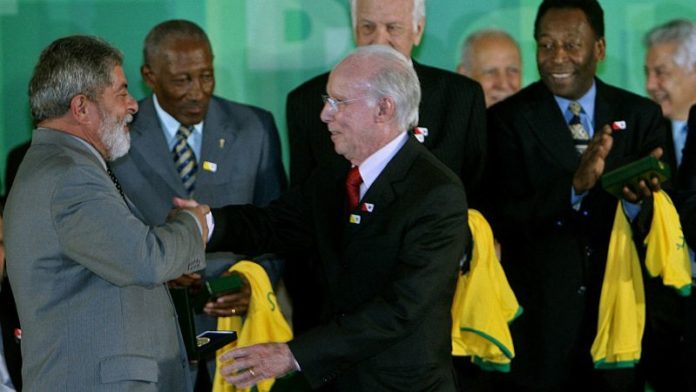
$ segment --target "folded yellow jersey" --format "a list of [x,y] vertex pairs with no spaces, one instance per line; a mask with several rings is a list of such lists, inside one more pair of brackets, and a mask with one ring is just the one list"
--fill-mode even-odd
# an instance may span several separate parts
[[[615,368],[632,367],[641,358],[641,344],[645,321],[645,303],[643,279],[630,225],[619,202],[617,208],[609,246],[604,279],[601,292],[597,333],[591,349],[591,353],[596,368]],[[661,276],[664,284],[674,287],[683,295],[690,294],[691,270],[687,248],[685,244],[677,213],[671,201],[663,190],[653,194],[653,218],[650,231],[645,240],[646,248],[646,268],[652,276]]]
[[681,226],[680,220],[672,201],[664,191],[654,193],[654,212],[650,231],[644,241],[647,247],[646,260],[646,269],[652,277],[661,276],[664,285],[677,289],[681,295],[686,296],[690,294],[692,278],[691,273],[691,267],[688,249]]
[[218,330],[226,330],[237,331],[238,340],[218,351],[217,366],[213,386],[213,392],[245,392],[252,391],[265,392],[270,391],[275,379],[264,380],[252,388],[238,388],[227,383],[220,374],[221,364],[219,357],[222,353],[234,347],[242,347],[260,343],[279,342],[286,342],[292,339],[293,335],[289,325],[280,311],[272,286],[264,269],[256,263],[248,261],[240,261],[231,267],[229,271],[235,271],[243,275],[249,282],[251,289],[251,299],[245,320],[241,316],[223,317],[218,318]]
[[471,356],[474,363],[487,370],[509,371],[511,361],[514,356],[514,348],[508,323],[515,319],[523,311],[509,285],[503,270],[495,253],[494,242],[491,228],[483,216],[478,211],[470,209],[468,213],[469,225],[474,241],[474,246],[469,272],[459,275],[452,308],[452,343],[453,347],[452,354],[456,356]]

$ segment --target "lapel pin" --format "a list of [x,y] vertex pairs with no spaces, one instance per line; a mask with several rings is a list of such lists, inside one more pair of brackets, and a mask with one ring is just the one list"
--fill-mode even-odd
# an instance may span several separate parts
[[428,128],[422,127],[415,127],[413,130],[413,134],[417,140],[421,143],[423,143],[425,139],[428,135]]
[[215,173],[217,170],[217,164],[212,162],[206,161],[204,161],[203,164],[203,169],[210,172]]
[[374,204],[370,203],[362,203],[361,207],[361,211],[368,212],[373,212],[374,206]]
[[352,214],[349,217],[349,223],[354,224],[360,224],[361,220],[361,216],[360,215]]
[[220,138],[219,141],[219,147],[220,149],[224,148],[225,143],[225,139],[224,138]]
[[613,132],[617,132],[620,130],[625,130],[626,128],[626,122],[624,121],[615,121],[611,123],[611,128]]

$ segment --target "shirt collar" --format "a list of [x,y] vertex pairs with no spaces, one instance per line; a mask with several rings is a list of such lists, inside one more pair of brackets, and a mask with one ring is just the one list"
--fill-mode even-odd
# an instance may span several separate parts
[[[156,94],[153,94],[153,100],[154,106],[164,133],[166,139],[170,144],[174,139],[177,131],[180,125],[180,122],[162,108],[159,103]],[[203,126],[204,122],[202,120],[199,124],[194,124],[194,133],[202,133]]]
[[[596,93],[596,83],[593,78],[593,82],[591,88],[580,98],[574,101],[578,102],[582,106],[583,110],[583,114],[587,116],[589,124],[594,124],[594,112]],[[569,112],[568,107],[573,100],[554,95],[556,101],[565,118]],[[567,122],[570,118],[566,118]]]
[[363,182],[360,187],[360,197],[362,198],[367,191],[391,160],[406,142],[408,138],[407,132],[402,132],[390,142],[371,155],[359,165],[359,169]]

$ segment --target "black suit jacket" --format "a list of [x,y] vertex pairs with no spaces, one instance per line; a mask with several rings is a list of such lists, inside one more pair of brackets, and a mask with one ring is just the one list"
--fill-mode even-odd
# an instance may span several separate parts
[[682,226],[687,241],[692,249],[696,249],[696,104],[690,108],[688,123],[688,134],[683,154],[682,164],[680,168],[680,178],[682,182],[682,186],[684,199],[681,203],[680,214]]
[[315,387],[335,379],[338,391],[454,391],[455,383],[451,361],[451,305],[459,263],[464,253],[464,243],[469,239],[466,198],[459,179],[422,146],[410,139],[389,163],[360,201],[374,205],[371,212],[359,207],[353,214],[360,217],[360,224],[349,223],[345,213],[344,179],[325,167],[320,167],[301,189],[296,187],[265,209],[249,206],[233,206],[214,211],[217,231],[210,243],[223,242],[236,251],[258,250],[278,252],[292,250],[315,255],[320,259],[322,312],[321,325],[294,339],[289,345],[310,384]]
[[[428,134],[423,143],[432,153],[461,178],[470,201],[475,207],[476,193],[480,188],[484,168],[486,147],[485,104],[482,89],[477,82],[456,73],[420,64],[414,61],[413,65],[420,82],[422,94],[419,110],[419,127],[428,128]],[[291,186],[301,184],[308,179],[313,169],[318,166],[330,166],[344,173],[351,167],[344,158],[336,154],[326,125],[319,119],[323,104],[320,95],[325,94],[329,74],[325,73],[307,81],[289,93],[286,104],[286,111],[290,152],[290,178]]]
[[[580,160],[564,118],[553,96],[543,83],[537,82],[489,109],[490,155],[497,157],[491,161],[490,207],[487,215],[502,246],[502,261],[512,287],[526,313],[512,325],[517,356],[512,364],[512,377],[518,384],[540,388],[557,388],[579,373],[581,368],[591,369],[590,348],[596,329],[596,316],[609,239],[617,201],[598,184],[590,190],[577,211],[571,207],[572,179]],[[649,100],[608,85],[596,79],[597,92],[595,105],[594,126],[595,131],[614,121],[626,121],[626,129],[614,133],[613,147],[606,160],[604,173],[647,155],[653,148],[664,145],[664,131],[660,107]]]

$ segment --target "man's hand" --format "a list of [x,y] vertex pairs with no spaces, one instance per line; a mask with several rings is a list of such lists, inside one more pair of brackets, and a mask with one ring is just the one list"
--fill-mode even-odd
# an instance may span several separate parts
[[592,188],[603,173],[605,165],[605,160],[611,149],[613,144],[612,131],[610,125],[605,125],[598,133],[597,131],[589,143],[586,151],[582,154],[580,164],[573,178],[573,187],[577,195],[581,194]]
[[294,357],[287,344],[283,343],[266,343],[251,346],[233,349],[222,354],[220,358],[222,365],[220,372],[226,381],[239,387],[248,387],[256,384],[265,379],[281,377],[294,370],[298,370]]
[[186,199],[175,197],[174,197],[172,201],[173,201],[173,205],[177,208],[198,207],[199,203],[193,199]]
[[243,275],[236,272],[228,272],[222,275],[234,274],[238,274],[243,281],[242,289],[238,292],[220,296],[216,300],[208,302],[203,309],[206,314],[216,317],[224,317],[245,315],[247,312],[249,307],[251,296],[251,289],[248,281]]
[[[632,189],[625,185],[622,191],[625,200],[631,203],[639,203],[648,198],[652,197],[653,192],[658,192],[661,188],[661,187],[658,177],[654,177],[648,182],[642,180],[639,182],[638,189]],[[658,147],[651,151],[649,155],[659,159],[663,154],[662,148]]]
[[186,273],[176,279],[167,282],[169,288],[183,288],[191,286],[200,286],[202,283],[202,279],[200,274],[196,273]]
[[192,212],[200,224],[202,229],[202,239],[204,244],[207,244],[208,240],[208,230],[209,230],[207,221],[206,214],[210,213],[210,209],[208,205],[200,204],[194,207],[185,207],[180,209],[185,210]]

